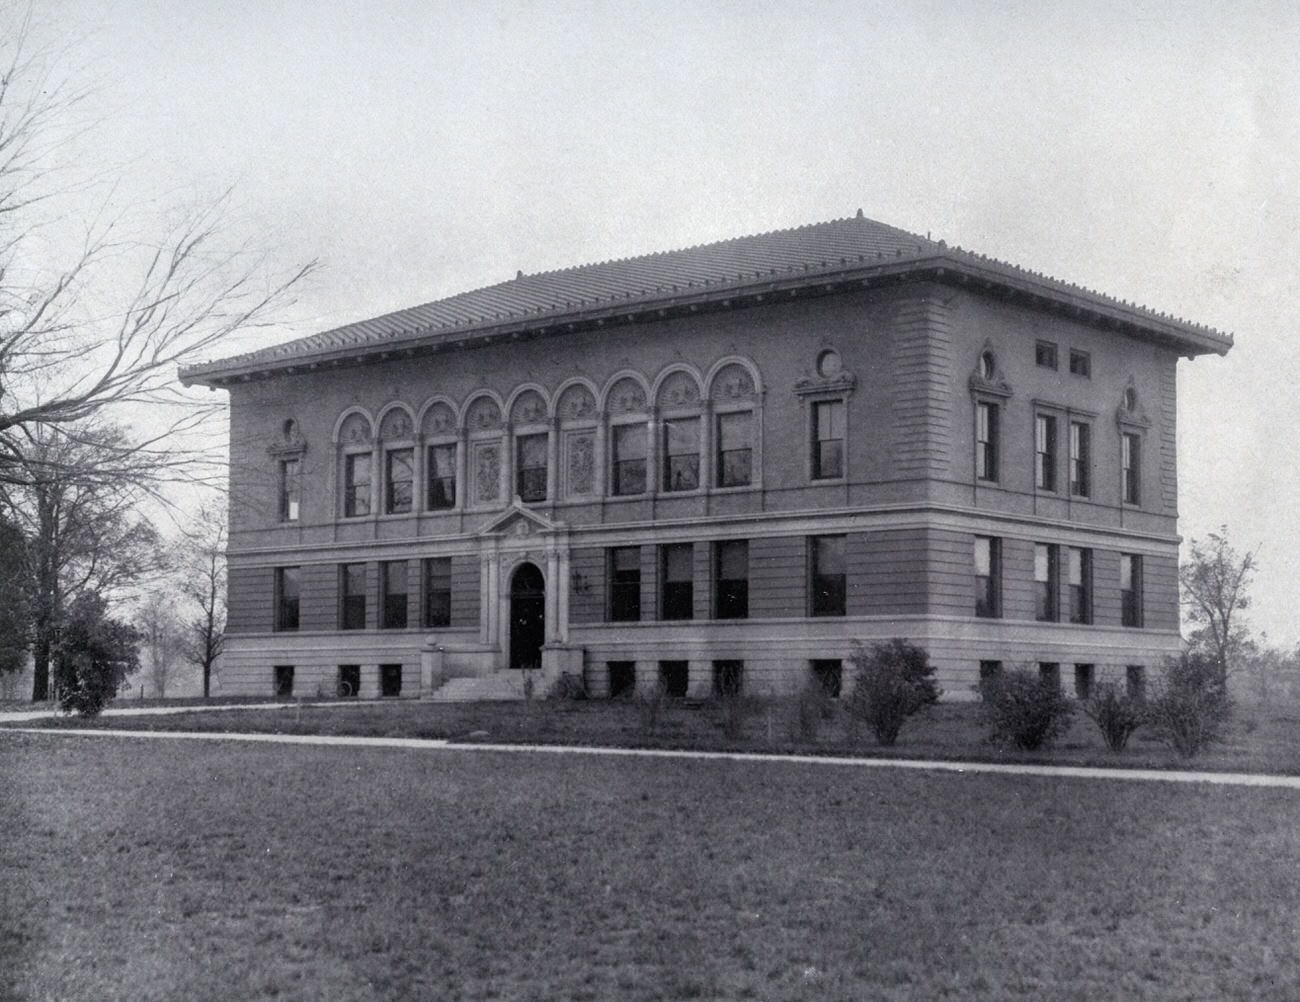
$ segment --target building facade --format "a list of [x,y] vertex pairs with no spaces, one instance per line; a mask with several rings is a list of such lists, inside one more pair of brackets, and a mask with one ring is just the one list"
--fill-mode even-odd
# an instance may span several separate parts
[[835,689],[855,643],[903,636],[927,648],[949,698],[969,696],[982,673],[1023,664],[1080,691],[1111,674],[1135,684],[1179,645],[1175,366],[1180,358],[1228,351],[1228,336],[858,217],[684,250],[534,275],[182,372],[182,379],[231,394],[229,614],[223,693],[423,695],[453,676],[497,676],[525,666],[582,674],[596,696],[659,683],[675,694],[791,692],[815,678]]

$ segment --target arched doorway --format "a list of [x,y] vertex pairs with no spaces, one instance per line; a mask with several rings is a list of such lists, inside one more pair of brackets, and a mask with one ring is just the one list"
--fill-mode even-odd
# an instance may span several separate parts
[[535,669],[541,667],[541,652],[545,639],[545,584],[541,571],[533,563],[523,563],[513,573],[510,588],[510,668],[515,669]]

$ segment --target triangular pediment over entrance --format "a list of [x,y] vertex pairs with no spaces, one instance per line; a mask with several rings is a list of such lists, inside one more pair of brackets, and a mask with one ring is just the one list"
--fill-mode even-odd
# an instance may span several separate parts
[[510,508],[489,520],[478,532],[478,536],[506,536],[523,537],[554,532],[561,528],[560,524],[533,510],[526,508],[516,501]]

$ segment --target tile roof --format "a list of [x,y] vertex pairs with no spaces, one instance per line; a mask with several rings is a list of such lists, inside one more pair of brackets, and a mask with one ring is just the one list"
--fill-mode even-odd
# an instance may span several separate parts
[[468,332],[499,326],[563,320],[598,310],[610,312],[744,289],[763,283],[795,281],[865,270],[912,270],[923,261],[948,262],[954,271],[983,272],[985,280],[1014,278],[1040,295],[1074,298],[1115,307],[1187,333],[1193,331],[1202,350],[1225,351],[1232,341],[1215,332],[948,245],[864,217],[860,209],[856,216],[674,250],[527,275],[519,273],[515,279],[346,325],[247,354],[185,367],[180,376],[186,384],[223,382],[222,377],[259,370],[280,369],[331,357],[368,355],[376,350],[461,338]]

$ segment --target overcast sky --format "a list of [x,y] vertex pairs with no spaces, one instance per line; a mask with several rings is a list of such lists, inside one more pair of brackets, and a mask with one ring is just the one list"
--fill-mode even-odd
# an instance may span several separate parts
[[164,205],[235,188],[234,229],[284,263],[322,259],[287,328],[261,338],[283,339],[537,271],[847,216],[856,212],[1236,334],[1232,353],[1180,364],[1181,532],[1198,537],[1225,522],[1239,546],[1261,549],[1253,624],[1286,644],[1300,640],[1300,538],[1292,508],[1300,483],[1292,436],[1300,358],[1292,312],[1300,290],[1300,7],[1259,2],[1245,12],[1223,3],[906,3],[434,3],[416,0],[49,0],[37,4],[47,36],[68,40],[98,88],[87,110],[99,125],[83,141],[84,156],[123,175],[115,202]]

